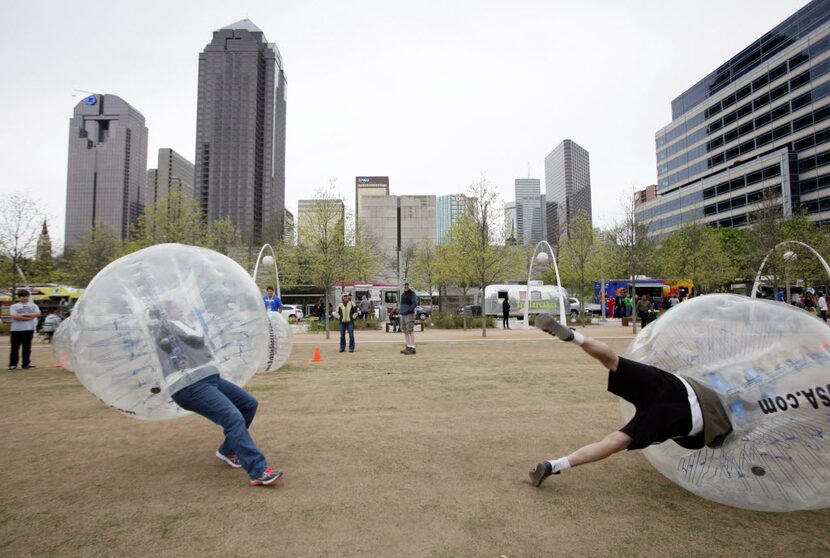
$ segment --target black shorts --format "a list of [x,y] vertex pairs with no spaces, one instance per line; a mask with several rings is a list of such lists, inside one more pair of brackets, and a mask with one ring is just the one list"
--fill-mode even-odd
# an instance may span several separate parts
[[686,389],[681,380],[674,375],[655,367],[620,357],[617,372],[609,372],[607,390],[633,404],[636,410],[634,417],[619,430],[631,437],[632,441],[627,449],[631,450],[644,448],[654,443],[662,442],[672,438],[688,435],[692,427],[691,410]]

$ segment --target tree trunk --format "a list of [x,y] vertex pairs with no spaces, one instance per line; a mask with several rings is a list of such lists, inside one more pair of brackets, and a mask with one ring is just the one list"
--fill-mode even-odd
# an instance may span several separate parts
[[325,334],[326,340],[330,340],[329,319],[329,311],[328,311],[330,303],[329,296],[330,289],[327,286],[326,290],[325,303],[324,309],[325,323]]

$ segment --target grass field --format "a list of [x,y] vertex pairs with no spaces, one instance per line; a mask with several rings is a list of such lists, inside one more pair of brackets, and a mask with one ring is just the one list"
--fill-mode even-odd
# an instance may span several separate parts
[[[401,356],[401,334],[359,333],[356,353],[341,353],[320,334],[298,335],[290,362],[276,374],[256,376],[248,387],[261,403],[251,432],[272,466],[283,467],[287,476],[275,487],[248,487],[245,473],[225,467],[213,455],[222,435],[218,427],[197,416],[161,423],[142,422],[122,415],[101,404],[65,370],[46,367],[54,361],[47,346],[37,346],[33,361],[43,368],[26,372],[0,372],[0,422],[7,449],[0,456],[0,556],[508,556],[830,556],[830,510],[778,514],[744,511],[709,502],[681,489],[653,469],[638,451],[550,478],[539,490],[527,483],[527,472],[539,459],[559,457],[621,425],[617,399],[605,391],[606,372],[575,347],[535,332],[492,330],[484,342],[478,332],[430,332],[418,335],[418,355]],[[592,326],[588,331],[622,352],[630,340],[628,328]],[[311,363],[313,346],[321,346],[323,363]],[[6,358],[9,340],[2,339],[0,353]]]

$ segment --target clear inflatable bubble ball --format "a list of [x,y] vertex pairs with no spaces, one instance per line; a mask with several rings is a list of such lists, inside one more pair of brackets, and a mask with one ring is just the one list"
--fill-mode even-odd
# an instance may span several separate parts
[[[717,393],[734,428],[720,447],[689,450],[670,440],[644,449],[645,457],[661,473],[682,487],[701,497],[735,507],[763,511],[789,511],[830,507],[830,327],[813,315],[789,304],[724,294],[714,294],[693,298],[673,307],[643,330],[632,342],[625,356],[699,381]],[[633,406],[622,400],[621,407],[624,420],[633,416]]]
[[164,244],[150,247],[123,257],[111,263],[95,276],[76,305],[71,317],[61,325],[54,338],[54,350],[59,362],[74,372],[82,384],[104,403],[129,416],[147,420],[171,419],[189,414],[172,401],[170,394],[195,380],[215,373],[241,387],[255,374],[273,360],[277,346],[271,342],[271,327],[257,286],[244,269],[228,257],[207,249],[176,244]]

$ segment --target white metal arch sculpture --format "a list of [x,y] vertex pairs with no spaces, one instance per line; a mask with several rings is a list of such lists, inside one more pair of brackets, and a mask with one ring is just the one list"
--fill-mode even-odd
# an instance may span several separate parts
[[557,282],[558,294],[560,301],[559,307],[560,311],[560,323],[566,324],[565,302],[563,289],[562,289],[560,276],[556,259],[553,251],[550,245],[547,241],[543,240],[538,242],[534,250],[529,263],[529,267],[524,312],[524,328],[529,330],[529,324],[528,320],[529,316],[530,296],[530,283],[532,276],[533,265],[536,258],[539,253],[545,253],[539,251],[541,247],[546,248],[553,263]]
[[751,294],[751,298],[756,298],[757,292],[760,282],[762,271],[768,260],[775,250],[784,245],[791,244],[796,244],[804,247],[811,251],[819,260],[830,277],[830,267],[823,257],[814,249],[805,243],[798,241],[789,240],[781,242],[771,249],[762,262],[761,266],[760,266],[756,276]]
[[273,260],[273,264],[276,282],[276,290],[277,296],[281,298],[281,293],[280,284],[275,252],[270,244],[264,244],[260,250],[256,260],[255,266],[251,277],[256,281],[258,270],[260,263],[263,258],[263,253],[268,249]]

